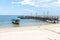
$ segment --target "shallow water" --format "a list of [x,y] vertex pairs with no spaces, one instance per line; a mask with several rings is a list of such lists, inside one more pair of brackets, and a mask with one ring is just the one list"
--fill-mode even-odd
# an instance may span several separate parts
[[31,26],[35,26],[46,25],[50,23],[48,23],[40,20],[30,19],[18,19],[20,20],[19,24],[20,23],[19,25],[13,24],[12,25],[12,21],[10,20],[15,19],[19,16],[17,15],[0,15],[0,28],[4,28],[9,27],[7,28],[12,27],[22,27]]

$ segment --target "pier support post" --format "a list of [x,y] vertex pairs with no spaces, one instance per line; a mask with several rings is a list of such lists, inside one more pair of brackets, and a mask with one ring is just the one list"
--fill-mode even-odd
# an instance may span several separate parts
[[58,23],[59,23],[58,19],[57,22]]
[[53,23],[56,23],[55,19]]

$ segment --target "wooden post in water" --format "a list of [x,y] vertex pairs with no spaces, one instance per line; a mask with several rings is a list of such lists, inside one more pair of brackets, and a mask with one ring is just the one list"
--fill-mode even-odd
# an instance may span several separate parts
[[55,19],[53,23],[56,23]]
[[49,12],[47,10],[47,18],[49,15],[48,14]]
[[36,13],[36,18],[37,16],[37,11]]
[[59,21],[58,20],[59,18],[57,16],[57,24]]
[[43,12],[44,17],[43,15],[44,18],[45,16],[45,12]]

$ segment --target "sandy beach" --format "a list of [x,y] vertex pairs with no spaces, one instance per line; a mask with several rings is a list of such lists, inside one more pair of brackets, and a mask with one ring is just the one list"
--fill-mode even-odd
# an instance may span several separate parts
[[0,40],[60,40],[60,23],[56,24],[52,24],[48,25],[37,26],[27,27],[21,27],[9,28],[0,28]]

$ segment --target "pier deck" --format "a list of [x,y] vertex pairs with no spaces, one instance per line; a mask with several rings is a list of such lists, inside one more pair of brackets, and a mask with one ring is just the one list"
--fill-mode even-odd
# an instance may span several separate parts
[[25,19],[39,19],[37,20],[47,21],[47,20],[52,22],[53,20],[53,23],[58,23],[59,21],[59,17],[57,16],[18,16],[18,18]]

